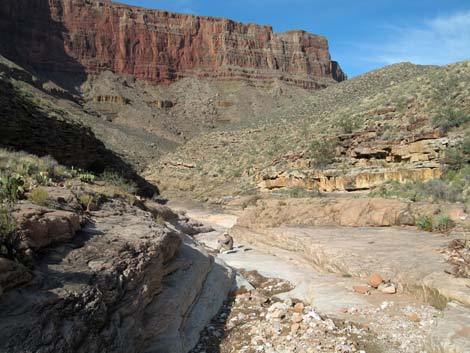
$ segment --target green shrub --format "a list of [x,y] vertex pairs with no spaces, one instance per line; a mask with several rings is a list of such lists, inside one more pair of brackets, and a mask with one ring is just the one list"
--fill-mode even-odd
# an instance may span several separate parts
[[467,114],[457,109],[450,107],[445,107],[440,110],[438,114],[433,117],[432,121],[433,127],[440,129],[444,133],[446,133],[452,129],[459,127],[466,123],[470,122],[470,114]]
[[80,195],[79,200],[83,209],[89,211],[91,210],[95,202],[95,199],[93,195],[84,193]]
[[[369,194],[373,197],[394,198],[398,198],[410,200],[416,202],[423,201],[438,202],[442,201],[455,202],[465,201],[464,191],[467,187],[467,182],[449,182],[445,176],[441,179],[432,180],[425,182],[412,182],[404,183],[392,182],[379,187]],[[460,180],[461,177],[459,173],[456,179]]]
[[16,226],[13,221],[7,208],[1,205],[0,206],[0,256],[6,256],[10,255],[10,251],[12,240],[12,236],[16,230]]
[[340,129],[341,133],[349,134],[359,129],[361,125],[361,123],[358,119],[357,117],[352,117],[347,115],[343,115],[338,119],[337,124]]
[[39,170],[42,174],[54,177],[55,168],[58,166],[58,162],[52,157],[48,155],[47,156],[41,157],[38,162],[38,166]]
[[432,232],[434,228],[434,220],[432,216],[421,216],[418,218],[417,225],[420,229],[421,229],[425,231]]
[[52,179],[48,176],[48,173],[44,172],[40,172],[40,173],[35,175],[35,180],[38,185],[48,186],[49,185],[52,183]]
[[444,233],[448,232],[455,227],[455,222],[447,215],[439,215],[438,220],[431,216],[420,216],[417,221],[417,226],[421,229],[425,231],[431,232],[435,231]]
[[320,197],[322,193],[318,190],[308,190],[305,188],[300,186],[296,186],[294,187],[282,189],[280,191],[281,194],[291,198],[301,198],[316,197]]
[[451,230],[451,229],[455,227],[455,222],[447,215],[442,215],[438,217],[437,224],[436,223],[435,228],[436,230],[442,232],[447,232]]
[[93,173],[89,172],[80,172],[78,175],[79,180],[82,182],[88,183],[91,184],[96,180],[96,176]]
[[0,206],[0,237],[4,239],[5,237],[16,229],[16,227],[13,221],[7,208],[3,206]]
[[444,155],[442,159],[441,158],[441,163],[445,164],[448,169],[452,169],[457,170],[462,168],[466,166],[470,161],[470,136],[467,136],[456,144],[456,146],[448,148],[444,151]]
[[23,197],[24,193],[24,181],[22,177],[18,175],[0,175],[0,201],[16,202]]
[[126,192],[131,194],[135,194],[136,193],[138,189],[136,184],[132,181],[125,179],[122,175],[115,171],[110,170],[106,170],[102,173],[101,178],[102,180],[117,187],[118,187]]
[[39,205],[44,206],[48,203],[47,202],[49,195],[47,190],[43,188],[38,187],[38,188],[33,189],[28,196],[28,199],[33,203]]
[[232,177],[237,178],[241,177],[242,175],[242,170],[240,169],[237,169],[233,170],[231,174],[232,174]]
[[315,168],[322,169],[333,163],[335,161],[337,144],[335,141],[324,139],[312,141],[309,147],[309,156],[313,159],[313,163]]

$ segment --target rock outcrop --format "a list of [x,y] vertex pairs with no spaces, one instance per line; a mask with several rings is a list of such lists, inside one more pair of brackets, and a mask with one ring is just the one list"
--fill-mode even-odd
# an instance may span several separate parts
[[[223,262],[218,262],[188,236],[169,225],[157,224],[152,213],[114,198],[106,202],[97,210],[89,213],[89,220],[81,231],[76,232],[80,226],[77,215],[73,212],[53,210],[35,207],[26,203],[19,205],[13,216],[19,223],[19,239],[28,246],[32,255],[27,267],[16,261],[0,257],[0,352],[164,352],[187,353],[197,342],[201,331],[217,312],[231,288],[234,274]],[[174,217],[173,213],[157,208],[155,212]]]
[[75,213],[67,211],[53,210],[33,205],[20,205],[11,212],[19,231],[20,244],[19,249],[26,251],[30,251],[39,250],[45,247],[55,244],[70,241],[81,227],[80,222],[80,217]]
[[357,171],[344,175],[339,174],[337,170],[322,171],[312,170],[298,172],[300,171],[283,171],[267,173],[264,171],[258,178],[259,181],[258,186],[262,189],[270,189],[300,187],[312,190],[316,189],[327,192],[338,191],[345,191],[368,190],[392,181],[399,182],[408,182],[415,181],[424,182],[435,179],[441,176],[442,172],[440,168],[416,168],[412,169],[398,168],[394,170],[382,168],[383,169]]
[[[426,182],[440,177],[443,173],[440,161],[445,149],[449,144],[449,138],[441,137],[437,133],[414,137],[411,141],[398,141],[379,143],[373,140],[377,138],[376,131],[339,136],[341,142],[339,147],[341,163],[329,166],[326,170],[315,168],[313,161],[305,157],[301,154],[285,156],[276,160],[274,165],[263,170],[255,177],[260,189],[268,190],[289,187],[300,187],[308,189],[316,189],[327,192],[338,191],[345,191],[368,190],[389,182]],[[389,112],[389,110],[382,108],[381,112]],[[344,171],[344,165],[348,165],[347,172]]]
[[420,216],[434,216],[441,213],[448,215],[455,221],[466,217],[465,207],[460,204],[446,204],[445,211],[441,211],[442,205],[432,204],[424,202],[412,202],[395,199],[371,198],[299,198],[275,199],[269,198],[257,200],[255,205],[245,209],[238,220],[238,225],[248,228],[268,227],[277,227],[282,225],[305,226],[378,227],[414,226]]
[[331,60],[327,40],[323,37],[298,30],[276,34],[271,27],[252,24],[244,24],[226,19],[178,14],[129,6],[108,1],[91,0],[5,0],[0,7],[0,31],[10,34],[0,39],[0,51],[2,55],[21,64],[29,65],[40,72],[78,74],[95,74],[108,70],[121,74],[127,74],[155,83],[170,83],[180,78],[189,76],[210,77],[217,79],[246,80],[255,85],[269,85],[278,80],[309,89],[321,88],[347,78],[337,63]]

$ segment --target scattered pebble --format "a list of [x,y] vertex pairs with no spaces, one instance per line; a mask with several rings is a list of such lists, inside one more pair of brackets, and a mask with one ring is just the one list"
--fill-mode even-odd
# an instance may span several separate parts
[[[299,301],[294,301],[289,299],[281,301],[276,295],[294,289],[289,282],[277,279],[267,279],[251,271],[246,279],[254,285],[254,289],[241,293],[236,293],[224,305],[219,314],[203,332],[199,343],[190,353],[323,353],[327,352],[344,353],[361,353],[379,351],[390,353],[414,353],[424,351],[423,346],[438,313],[437,309],[428,306],[410,305],[406,306],[390,301],[385,301],[378,307],[344,307],[338,310],[357,322],[364,322],[368,324],[356,324],[352,321],[334,320],[318,313],[315,308]],[[370,292],[371,287],[363,286]]]

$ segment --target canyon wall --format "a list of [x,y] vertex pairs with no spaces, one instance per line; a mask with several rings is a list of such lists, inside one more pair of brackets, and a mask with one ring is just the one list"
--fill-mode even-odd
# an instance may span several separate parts
[[108,70],[121,74],[128,74],[153,83],[170,83],[181,78],[189,76],[242,80],[258,85],[268,85],[278,80],[309,89],[320,88],[347,78],[337,63],[331,60],[327,41],[324,37],[297,30],[283,33],[274,33],[272,27],[252,24],[244,24],[227,19],[186,15],[134,7],[107,1],[89,0],[4,0],[0,6],[0,31],[7,34],[0,39],[0,53],[13,61],[46,73],[95,74]]

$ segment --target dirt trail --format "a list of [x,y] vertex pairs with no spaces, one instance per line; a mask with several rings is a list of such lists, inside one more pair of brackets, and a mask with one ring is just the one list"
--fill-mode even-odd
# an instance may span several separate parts
[[[354,286],[367,287],[367,279],[322,271],[306,261],[304,256],[294,251],[284,250],[282,246],[271,248],[249,244],[250,234],[244,234],[240,243],[235,233],[235,250],[218,255],[228,264],[238,270],[256,271],[264,277],[288,281],[293,284],[293,289],[273,296],[278,300],[288,303],[300,301],[311,310],[341,325],[352,325],[347,335],[339,333],[336,344],[313,347],[308,346],[308,352],[343,352],[355,351],[378,352],[470,352],[470,318],[468,309],[456,303],[450,303],[445,310],[439,310],[421,299],[401,291],[395,294],[386,294],[368,287],[367,294],[361,294],[354,291]],[[247,337],[221,333],[217,352],[232,352],[235,342],[245,340],[245,352],[289,352],[289,349],[305,349],[291,342],[303,342],[308,334],[308,330],[305,326],[294,334],[287,332],[282,340],[263,336],[263,324],[274,325],[262,316],[251,323],[251,327],[259,327]],[[188,216],[214,228],[214,232],[199,234],[194,238],[210,249],[216,249],[219,234],[236,226],[237,216],[194,207],[187,209],[178,205],[180,209],[184,209]],[[355,336],[355,344],[343,344],[344,337],[350,337],[356,329],[360,331]],[[250,338],[255,333],[264,338],[260,341],[253,342]],[[227,319],[227,312],[240,310],[240,306],[230,305],[230,310],[225,308]],[[216,352],[201,346],[201,350],[195,352]],[[239,277],[239,286],[247,282]],[[341,229],[343,237],[347,229]],[[236,296],[233,300],[241,302]],[[287,322],[291,324],[287,314]],[[320,326],[312,330],[320,330]],[[348,255],[354,257],[354,253]]]

